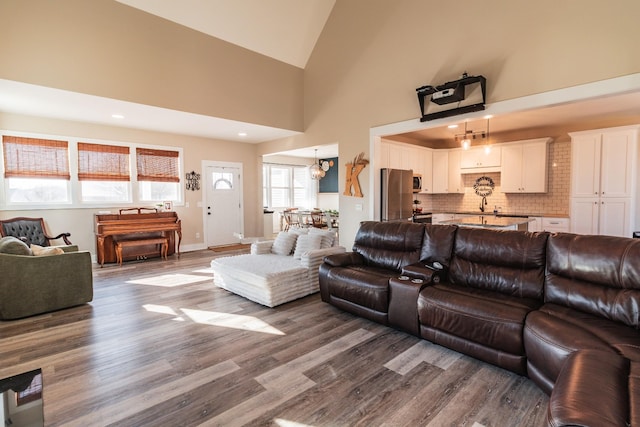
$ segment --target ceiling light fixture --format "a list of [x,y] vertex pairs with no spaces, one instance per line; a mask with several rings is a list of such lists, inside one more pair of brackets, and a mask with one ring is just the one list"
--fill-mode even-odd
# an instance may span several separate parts
[[487,155],[491,153],[492,148],[489,137],[489,120],[492,116],[488,115],[490,116],[486,116],[487,121],[486,134],[486,140],[484,148],[484,151]]
[[112,114],[112,116],[111,117],[115,119],[124,119],[125,116],[121,114]]
[[[465,150],[470,149],[472,140],[479,138],[488,140],[489,126],[489,119],[487,119],[487,128],[486,130],[474,132],[473,130],[467,130],[467,121],[465,121],[465,132],[462,134],[457,134],[454,138],[456,143],[460,140],[461,147]],[[489,153],[491,149],[490,145],[485,145],[485,152]]]
[[311,179],[315,180],[319,180],[324,177],[326,173],[321,166],[317,159],[317,149],[315,149],[314,163],[311,165],[309,169],[310,169]]
[[247,135],[247,133],[245,132],[238,132],[238,136],[242,137],[246,137]]

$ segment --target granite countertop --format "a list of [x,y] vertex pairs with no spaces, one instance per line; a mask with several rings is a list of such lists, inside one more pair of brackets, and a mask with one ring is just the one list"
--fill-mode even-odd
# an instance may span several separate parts
[[[505,212],[501,211],[496,215],[501,216],[532,217],[542,217],[565,218],[569,218],[568,214],[531,213],[519,213]],[[446,214],[469,215],[474,215],[494,216],[493,211],[488,211],[483,214],[477,211],[460,211],[442,210],[432,209],[434,210],[423,209],[423,212],[428,212],[436,214]]]
[[534,219],[521,217],[497,217],[491,214],[492,215],[479,215],[444,221],[442,223],[459,225],[464,226],[473,226],[495,228],[501,228],[528,223],[534,221]]

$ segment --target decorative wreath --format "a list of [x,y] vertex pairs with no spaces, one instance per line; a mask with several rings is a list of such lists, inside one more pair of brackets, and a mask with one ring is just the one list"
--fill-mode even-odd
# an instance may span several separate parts
[[493,180],[489,177],[485,176],[480,176],[475,182],[473,187],[476,194],[482,197],[487,197],[491,195],[494,189],[495,185]]

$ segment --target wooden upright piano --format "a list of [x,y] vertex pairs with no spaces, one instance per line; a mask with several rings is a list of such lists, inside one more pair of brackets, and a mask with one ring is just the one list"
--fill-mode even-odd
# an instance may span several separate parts
[[[94,231],[96,235],[97,257],[101,267],[105,262],[110,263],[117,262],[114,239],[139,240],[150,239],[156,237],[165,237],[168,241],[168,249],[167,254],[171,255],[176,252],[180,256],[181,230],[181,222],[175,212],[160,212],[142,213],[143,208],[122,209],[118,214],[99,214],[95,215]],[[122,256],[124,260],[137,259],[141,256],[162,256],[161,252],[140,246],[130,248],[133,249]],[[130,210],[135,213],[124,213]],[[176,244],[176,233],[178,238]]]

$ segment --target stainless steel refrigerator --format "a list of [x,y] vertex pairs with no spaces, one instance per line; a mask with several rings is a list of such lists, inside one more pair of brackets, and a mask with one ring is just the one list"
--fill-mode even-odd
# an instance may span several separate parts
[[390,169],[384,168],[381,171],[381,221],[407,221],[411,219],[413,212],[413,170]]

